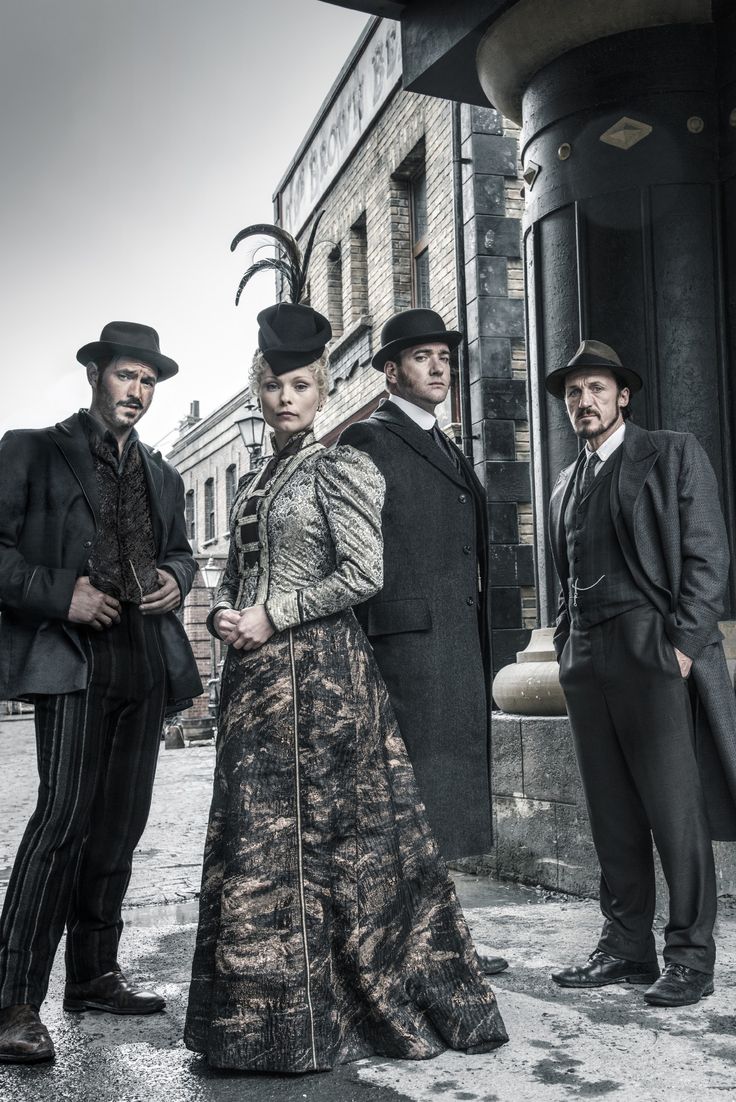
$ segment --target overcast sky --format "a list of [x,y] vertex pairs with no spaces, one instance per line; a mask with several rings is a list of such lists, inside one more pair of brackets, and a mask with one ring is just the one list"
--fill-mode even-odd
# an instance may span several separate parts
[[233,295],[250,256],[247,244],[230,254],[230,238],[248,222],[272,220],[271,195],[367,20],[364,15],[312,0],[0,0],[0,348],[3,380],[0,429],[50,424],[88,403],[89,389],[74,354],[110,320],[139,320],[159,330],[162,351],[180,362],[180,375],[162,384],[141,427],[142,439],[155,444],[188,412],[190,400],[198,399],[205,415],[242,387],[255,343],[255,313],[273,299],[273,284],[267,274],[252,282],[236,311]]

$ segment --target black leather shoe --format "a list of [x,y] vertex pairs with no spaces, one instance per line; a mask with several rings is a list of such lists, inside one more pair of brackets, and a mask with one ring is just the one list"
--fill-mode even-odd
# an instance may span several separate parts
[[53,1060],[55,1056],[54,1046],[47,1029],[41,1021],[38,1010],[30,1004],[19,1004],[0,1010],[0,1063],[20,1063],[27,1064]]
[[661,1006],[683,1006],[697,1003],[702,998],[714,993],[713,975],[701,972],[678,963],[667,963],[663,975],[644,993],[645,1000],[652,1005]]
[[645,962],[634,962],[612,956],[601,949],[596,949],[583,966],[571,966],[550,975],[554,982],[563,987],[574,988],[589,988],[624,982],[639,984],[651,984],[660,975],[657,961]]
[[484,975],[494,975],[502,972],[508,969],[508,963],[503,957],[483,954],[478,953],[478,959],[481,970]]
[[72,1011],[95,1010],[119,1014],[150,1014],[163,1010],[165,1006],[165,999],[153,991],[136,991],[121,972],[116,971],[107,973],[88,982],[77,984],[66,981],[63,1005],[65,1010]]

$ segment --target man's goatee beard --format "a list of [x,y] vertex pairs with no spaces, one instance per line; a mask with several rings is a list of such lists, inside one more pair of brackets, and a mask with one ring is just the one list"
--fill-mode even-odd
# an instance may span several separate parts
[[615,425],[619,418],[617,417],[606,425],[602,421],[599,427],[595,428],[586,428],[584,427],[576,428],[576,433],[581,439],[588,440],[593,439],[603,434]]

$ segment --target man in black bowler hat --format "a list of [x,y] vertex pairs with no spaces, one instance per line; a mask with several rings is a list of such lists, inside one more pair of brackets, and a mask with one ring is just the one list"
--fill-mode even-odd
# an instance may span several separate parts
[[0,698],[33,700],[40,781],[38,803],[19,846],[0,919],[0,1062],[32,1063],[54,1058],[54,1046],[39,1015],[56,949],[66,926],[66,1009],[107,1011],[120,1014],[152,1013],[165,1007],[159,994],[134,989],[118,967],[117,950],[122,927],[121,906],[131,872],[132,855],[147,821],[165,708],[186,706],[202,689],[189,643],[175,612],[190,589],[197,569],[185,534],[183,486],[179,475],[158,453],[140,442],[134,427],[148,409],[158,384],[178,372],[177,363],[161,353],[156,331],[138,323],[112,322],[104,327],[100,338],[77,352],[92,389],[91,405],[49,429],[9,431],[0,443]]
[[[382,327],[381,346],[372,359],[373,367],[384,372],[389,396],[367,420],[348,426],[340,440],[370,454],[387,482],[382,524],[384,543],[384,590],[355,611],[369,638],[390,696],[434,835],[446,859],[489,853],[492,842],[490,782],[490,644],[487,523],[484,491],[469,462],[438,425],[434,410],[447,398],[451,380],[451,355],[463,335],[447,328],[440,315],[429,309],[412,309],[396,314]],[[486,971],[501,971],[507,964],[500,958],[484,958]]]
[[[550,543],[562,591],[554,641],[597,854],[601,865],[600,900],[604,921],[599,944],[585,963],[561,969],[551,977],[561,986],[585,988],[626,981],[648,986],[643,998],[657,1006],[688,1005],[713,992],[716,888],[711,838],[736,838],[736,701],[726,666],[718,624],[728,581],[729,549],[714,473],[702,447],[692,434],[642,429],[628,419],[630,395],[641,388],[643,379],[606,344],[585,339],[570,362],[547,376],[546,389],[565,403],[570,421],[583,446],[577,460],[561,473],[550,501]],[[652,836],[658,851],[669,890],[669,920],[665,929],[664,970],[661,976],[652,931],[655,896]]]

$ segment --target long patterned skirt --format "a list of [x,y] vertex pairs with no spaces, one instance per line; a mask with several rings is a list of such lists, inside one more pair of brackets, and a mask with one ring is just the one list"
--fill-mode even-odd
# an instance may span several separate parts
[[386,691],[367,642],[352,613],[346,612],[278,634],[254,652],[230,651],[225,665],[213,800],[205,849],[199,923],[184,1041],[216,1067],[268,1072],[308,1072],[373,1054],[408,1059],[428,1059],[447,1048],[485,1050],[508,1040],[492,991],[486,986],[454,888],[432,837]]

